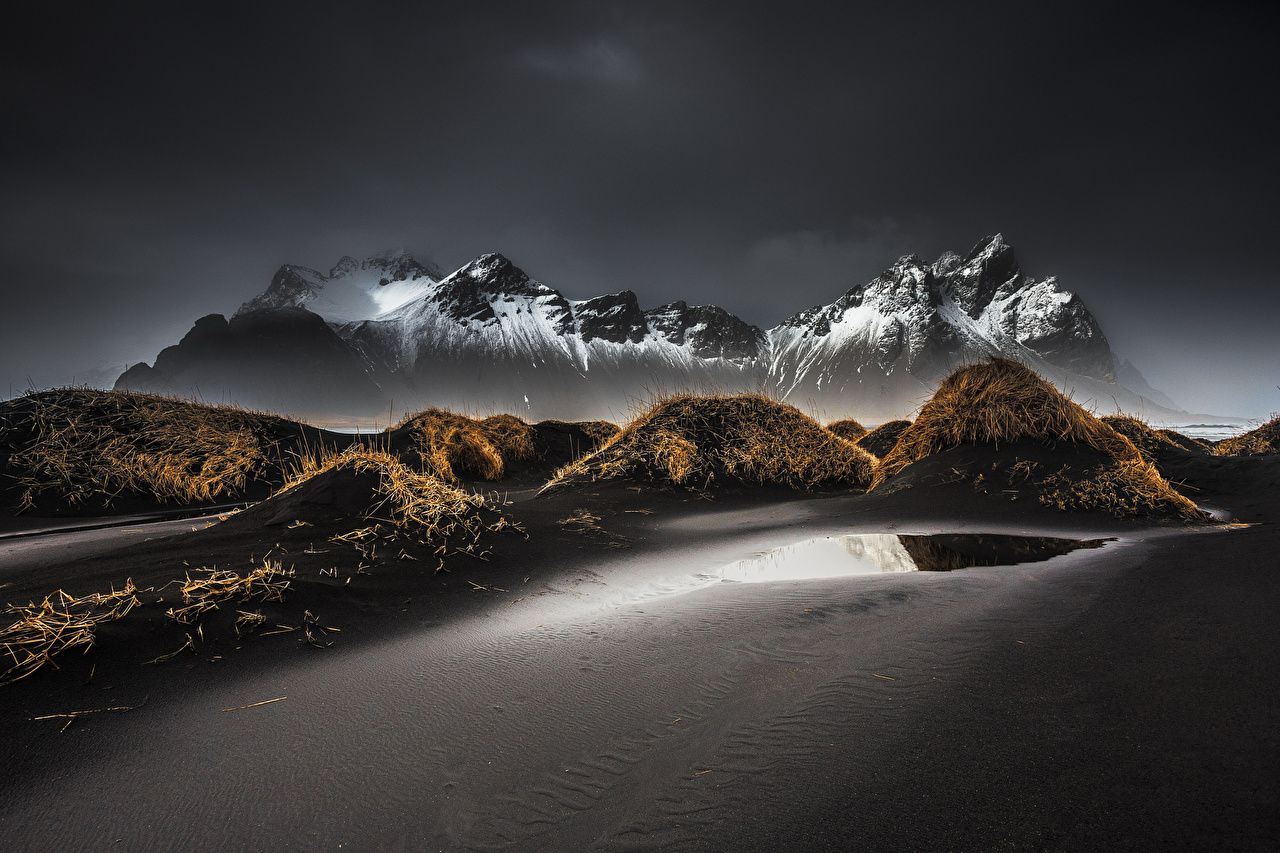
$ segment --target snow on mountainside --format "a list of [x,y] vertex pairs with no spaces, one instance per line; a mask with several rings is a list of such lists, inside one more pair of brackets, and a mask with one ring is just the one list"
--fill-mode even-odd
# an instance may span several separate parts
[[1081,384],[1098,391],[1116,384],[1114,356],[1098,324],[1078,296],[1062,289],[1055,278],[1036,280],[1022,273],[1010,247],[999,234],[980,241],[966,257],[947,253],[929,265],[913,255],[903,257],[873,281],[853,287],[834,303],[800,312],[768,332],[772,348],[769,368],[771,381],[783,396],[803,399],[823,408],[837,406],[849,396],[864,398],[871,409],[891,409],[905,398],[918,397],[955,366],[997,353],[1016,358],[1063,384]]
[[436,268],[418,262],[404,250],[393,250],[359,261],[345,255],[327,274],[305,267],[286,264],[276,273],[267,291],[242,305],[236,316],[266,309],[305,308],[332,322],[343,322],[363,319],[393,310],[421,296],[442,276]]
[[[907,414],[926,398],[934,383],[957,365],[997,353],[1018,358],[1085,401],[1145,413],[1169,412],[1170,407],[1127,362],[1120,369],[1096,320],[1079,298],[1053,279],[1026,276],[1001,234],[981,240],[965,257],[948,252],[931,264],[906,255],[870,282],[853,287],[829,305],[806,309],[766,332],[719,308],[675,302],[644,311],[630,290],[576,301],[529,276],[500,254],[485,254],[445,277],[400,251],[360,261],[345,257],[326,275],[300,266],[281,267],[266,292],[242,306],[227,334],[199,337],[200,346],[171,347],[154,368],[135,367],[117,385],[190,394],[193,388],[268,408],[279,388],[291,329],[326,361],[312,369],[344,379],[323,393],[324,414],[332,414],[344,386],[353,389],[352,415],[366,412],[370,386],[400,410],[434,404],[468,411],[505,410],[541,417],[624,417],[633,399],[664,391],[766,391],[828,415],[883,420]],[[213,367],[220,350],[260,328],[242,321],[268,314],[281,342],[268,349],[273,371],[268,389],[240,358],[234,376]],[[320,315],[335,340],[322,343],[308,318]],[[305,412],[306,389],[292,389],[291,404]]]

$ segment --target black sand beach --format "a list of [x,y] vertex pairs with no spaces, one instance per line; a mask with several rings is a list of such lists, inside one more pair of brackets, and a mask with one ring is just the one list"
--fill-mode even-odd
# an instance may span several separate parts
[[[0,829],[10,849],[805,850],[892,849],[1272,849],[1276,840],[1280,738],[1275,516],[1278,458],[1230,459],[1188,454],[1172,477],[1205,505],[1222,508],[1252,527],[1152,525],[1074,514],[924,484],[888,495],[726,491],[710,502],[676,491],[605,483],[548,495],[513,489],[507,511],[530,535],[498,535],[489,562],[452,557],[447,574],[407,561],[352,578],[322,578],[301,558],[306,530],[273,530],[272,545],[300,560],[296,589],[276,617],[293,626],[304,606],[331,628],[332,648],[311,648],[293,632],[236,641],[229,631],[161,664],[139,666],[182,640],[161,618],[102,633],[98,648],[0,692],[4,731]],[[1017,566],[766,583],[710,582],[703,574],[756,553],[813,537],[847,533],[999,532],[1117,540],[1099,548]],[[6,600],[24,600],[71,579],[91,589],[130,575],[140,584],[173,575],[175,566],[244,561],[245,535],[232,520],[139,543],[129,527],[100,532],[64,560],[41,560],[34,547],[58,554],[59,536],[28,541],[0,578]],[[106,706],[134,708],[63,721],[31,717]],[[601,518],[595,524],[559,524],[585,506]]]

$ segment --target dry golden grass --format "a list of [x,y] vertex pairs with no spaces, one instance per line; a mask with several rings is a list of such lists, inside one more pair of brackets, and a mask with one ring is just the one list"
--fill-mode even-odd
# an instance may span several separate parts
[[621,427],[609,421],[602,420],[574,422],[592,441],[596,447],[602,446],[621,432]]
[[46,492],[73,507],[100,499],[105,507],[120,494],[142,495],[163,502],[200,502],[239,495],[252,479],[266,475],[280,456],[279,438],[291,425],[282,418],[226,406],[210,406],[160,396],[128,392],[61,389],[31,395],[0,405],[0,447],[10,448],[9,472],[17,481],[22,509],[30,508]]
[[192,624],[208,611],[217,609],[223,602],[282,601],[294,574],[293,569],[285,570],[280,562],[264,559],[262,565],[243,575],[231,571],[214,568],[201,570],[205,574],[194,578],[188,573],[180,588],[183,606],[170,608],[165,612],[168,617],[182,624]]
[[1240,456],[1267,455],[1280,452],[1280,416],[1276,416],[1264,424],[1248,432],[1220,441],[1213,446],[1213,454],[1223,456]]
[[512,463],[532,460],[536,454],[532,426],[511,415],[499,415],[478,419],[440,409],[431,408],[411,416],[396,428],[408,428],[414,442],[415,450],[424,469],[449,482],[457,482],[465,478],[500,480]]
[[93,646],[97,625],[122,618],[140,603],[134,583],[129,579],[121,589],[79,597],[74,596],[60,589],[45,597],[40,604],[10,605],[3,611],[8,614],[17,614],[19,618],[0,632],[0,647],[9,666],[0,673],[0,684],[7,684],[29,676],[47,665],[53,665],[53,658],[65,651],[75,648],[87,650]]
[[[1092,471],[1090,476],[1082,477],[1066,468],[1044,477],[1041,483],[1040,504],[1065,511],[1093,511],[1106,512],[1120,518],[1155,515],[1171,509],[1188,519],[1200,517],[1194,505],[1171,488],[1150,462],[1140,459],[1124,459]],[[1183,501],[1169,497],[1171,493]]]
[[1194,441],[1171,430],[1154,428],[1137,418],[1126,415],[1110,415],[1100,418],[1101,421],[1130,440],[1146,459],[1153,462],[1161,451],[1171,449],[1203,452],[1204,448],[1198,445]]
[[871,489],[876,489],[912,463],[963,444],[999,444],[1028,439],[1050,446],[1065,444],[1089,447],[1112,461],[1086,474],[1080,474],[1068,491],[1064,472],[1047,478],[1041,503],[1073,509],[1091,509],[1132,514],[1131,509],[1160,509],[1189,519],[1202,517],[1193,503],[1171,487],[1131,441],[1076,404],[1025,366],[1009,360],[994,358],[986,362],[959,369],[945,379],[876,470]]
[[[461,490],[430,474],[414,471],[387,453],[361,446],[354,446],[336,454],[315,454],[299,458],[287,484],[276,495],[281,495],[301,487],[327,472],[344,470],[356,473],[375,473],[379,479],[367,506],[357,509],[360,518],[375,525],[343,534],[343,541],[357,542],[378,537],[377,525],[386,524],[422,543],[439,548],[441,554],[451,550],[473,551],[475,544],[484,533],[512,528],[512,524],[499,514],[494,521],[486,520],[484,513],[497,513],[483,496]],[[462,546],[457,546],[458,539],[467,542]]]
[[868,433],[868,429],[856,420],[850,418],[835,421],[827,425],[827,429],[836,435],[849,441],[856,441],[864,436]]
[[561,469],[545,489],[576,479],[604,480],[625,477],[637,477],[701,489],[723,480],[806,489],[823,486],[864,486],[869,482],[875,459],[851,443],[837,437],[792,406],[758,395],[730,396],[676,396],[660,400],[598,450]]

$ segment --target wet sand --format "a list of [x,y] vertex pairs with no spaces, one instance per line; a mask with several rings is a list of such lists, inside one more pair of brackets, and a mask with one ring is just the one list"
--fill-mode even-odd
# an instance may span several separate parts
[[[465,575],[490,589],[472,592],[458,575],[399,607],[360,599],[320,611],[344,628],[334,649],[318,651],[281,638],[257,638],[214,663],[188,656],[163,666],[104,665],[89,684],[69,663],[58,677],[1,693],[0,830],[12,849],[800,850],[897,849],[1270,849],[1277,839],[1280,674],[1276,534],[1267,523],[1246,529],[1151,527],[1049,513],[1005,512],[916,496],[876,502],[860,496],[699,501],[607,492],[595,501],[617,507],[601,524],[630,547],[614,549],[604,538],[548,532],[504,553],[523,555]],[[859,531],[907,533],[974,531],[1117,538],[1112,544],[1021,566],[764,583],[708,583],[697,575],[773,547],[824,535]],[[1202,480],[1206,500],[1249,506],[1250,520],[1276,516],[1273,497],[1229,492],[1241,480],[1215,469]],[[93,577],[182,551],[183,536],[90,559],[81,566]],[[58,724],[26,719],[39,713],[105,705],[141,705],[135,711],[84,718],[59,735]],[[519,503],[536,524],[587,500],[567,496]],[[237,711],[222,710],[282,696],[286,700]],[[625,513],[643,503],[653,515]]]

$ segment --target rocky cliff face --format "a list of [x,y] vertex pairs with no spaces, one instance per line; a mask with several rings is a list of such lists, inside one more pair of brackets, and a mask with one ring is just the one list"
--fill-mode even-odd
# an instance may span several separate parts
[[853,287],[834,303],[800,312],[769,332],[771,344],[770,378],[782,393],[830,407],[849,396],[881,399],[890,407],[919,384],[930,385],[959,364],[998,354],[1018,359],[1049,375],[1084,379],[1090,387],[1116,384],[1115,359],[1097,322],[1077,295],[1062,289],[1054,277],[1039,280],[1024,274],[1001,234],[981,240],[965,257],[948,252],[929,265],[914,256],[904,256],[871,282]]
[[[400,410],[427,405],[512,411],[538,417],[624,417],[632,400],[665,391],[766,391],[833,416],[852,415],[873,421],[909,413],[941,376],[959,364],[997,353],[1023,361],[1060,384],[1103,401],[1150,410],[1149,387],[1132,389],[1117,380],[1117,365],[1104,334],[1082,301],[1051,278],[1037,279],[1024,273],[1005,239],[997,235],[982,240],[965,256],[947,253],[931,263],[906,255],[870,282],[853,286],[831,304],[801,311],[770,330],[758,329],[717,306],[692,306],[680,301],[645,311],[630,290],[577,301],[530,277],[501,254],[484,254],[447,277],[401,252],[358,261],[345,257],[326,274],[298,266],[281,267],[266,292],[242,306],[225,329],[205,317],[182,343],[163,352],[153,368],[138,365],[120,378],[119,386],[191,394],[196,379],[213,383],[224,397],[265,405],[288,384],[295,409],[311,395],[329,411],[347,393],[353,415],[393,399]],[[255,357],[233,352],[256,325],[266,323],[278,341],[272,348],[250,347]],[[317,373],[328,378],[326,391],[310,387]],[[1127,383],[1141,375],[1126,364]],[[290,381],[290,365],[307,362]]]

